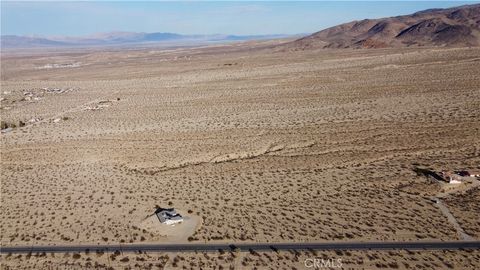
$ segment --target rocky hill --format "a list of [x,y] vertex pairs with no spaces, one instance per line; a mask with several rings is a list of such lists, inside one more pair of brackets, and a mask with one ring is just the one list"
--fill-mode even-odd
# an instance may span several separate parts
[[298,49],[319,48],[371,48],[394,47],[417,46],[449,46],[453,47],[470,46],[480,46],[480,4],[476,4],[446,9],[433,9],[422,11],[409,15],[377,19],[367,19],[359,21],[355,21],[335,26],[318,32],[290,43],[288,46]]

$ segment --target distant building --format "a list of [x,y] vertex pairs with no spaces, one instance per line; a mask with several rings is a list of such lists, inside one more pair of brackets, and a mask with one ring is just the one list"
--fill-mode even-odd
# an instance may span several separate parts
[[470,170],[469,173],[470,177],[473,177],[480,178],[480,170]]
[[179,223],[183,221],[183,217],[179,214],[178,214],[174,208],[158,208],[155,212],[156,215],[160,222],[169,225]]
[[463,177],[459,174],[455,172],[448,171],[444,171],[440,174],[442,174],[443,179],[447,182],[451,184],[458,184],[462,183],[463,179]]

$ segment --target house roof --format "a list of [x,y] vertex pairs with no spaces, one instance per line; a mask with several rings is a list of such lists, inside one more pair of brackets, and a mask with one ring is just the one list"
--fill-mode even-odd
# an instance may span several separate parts
[[164,222],[167,220],[183,220],[183,218],[181,215],[176,212],[174,208],[159,208],[157,209],[156,209],[155,213],[160,222]]
[[166,211],[167,212],[171,212],[176,210],[173,208],[157,208],[155,211],[155,213],[158,213]]

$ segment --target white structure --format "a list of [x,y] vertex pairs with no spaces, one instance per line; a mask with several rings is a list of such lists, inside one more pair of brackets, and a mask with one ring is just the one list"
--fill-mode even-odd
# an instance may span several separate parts
[[179,216],[175,217],[174,217],[165,221],[164,223],[168,225],[172,225],[174,224],[183,222],[183,217]]
[[156,215],[160,222],[164,224],[171,225],[183,222],[183,217],[179,214],[176,212],[174,208],[158,208],[155,212]]
[[441,174],[445,181],[450,184],[460,184],[464,180],[462,176],[455,172],[447,171],[445,171],[441,173]]
[[450,179],[449,183],[452,184],[461,184],[462,182],[456,179]]

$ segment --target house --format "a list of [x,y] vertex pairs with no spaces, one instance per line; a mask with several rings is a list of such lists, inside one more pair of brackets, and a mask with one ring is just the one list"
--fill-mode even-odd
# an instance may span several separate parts
[[174,208],[157,208],[155,212],[156,215],[160,222],[165,224],[170,225],[182,222],[183,221],[183,217],[179,214],[178,214]]
[[480,170],[470,170],[469,173],[470,177],[473,177],[480,178]]
[[463,177],[455,172],[447,171],[442,171],[442,173],[441,173],[443,178],[447,183],[454,184],[458,184],[462,183],[463,179]]

